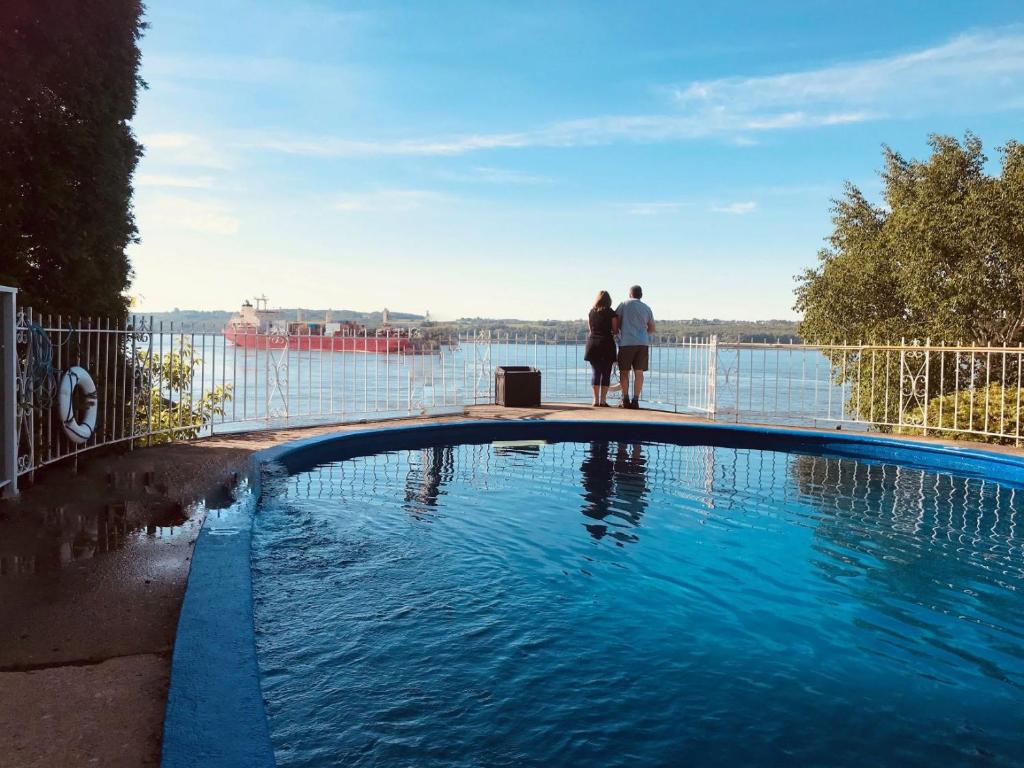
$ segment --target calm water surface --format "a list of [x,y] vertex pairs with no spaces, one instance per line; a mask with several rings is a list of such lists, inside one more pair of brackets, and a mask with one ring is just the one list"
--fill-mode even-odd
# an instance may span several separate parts
[[889,765],[1024,765],[1024,572],[1020,531],[1024,492],[978,479],[850,460],[731,449],[653,444],[561,443],[535,446],[458,446],[382,454],[330,464],[270,484],[257,522],[254,549],[257,637],[272,736],[280,765],[432,766]]

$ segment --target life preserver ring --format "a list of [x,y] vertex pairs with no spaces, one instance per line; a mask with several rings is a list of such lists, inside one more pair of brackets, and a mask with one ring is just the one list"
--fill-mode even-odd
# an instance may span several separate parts
[[[98,408],[97,388],[90,374],[83,367],[73,366],[62,377],[58,394],[58,406],[63,429],[69,440],[79,444],[88,441],[95,432]],[[73,394],[76,389],[80,390],[86,402],[85,413],[79,422],[74,409]]]

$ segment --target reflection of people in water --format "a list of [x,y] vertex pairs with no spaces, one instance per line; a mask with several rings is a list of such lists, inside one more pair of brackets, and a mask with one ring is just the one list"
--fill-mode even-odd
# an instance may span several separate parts
[[642,444],[617,443],[614,460],[610,456],[610,443],[594,441],[591,445],[581,466],[581,471],[584,501],[582,512],[588,517],[602,522],[585,524],[588,531],[596,540],[610,534],[620,545],[626,541],[637,541],[637,534],[620,530],[623,526],[608,519],[619,518],[631,528],[639,526],[642,517],[646,510],[648,489],[646,475],[647,463]]
[[[610,457],[610,446],[608,442],[594,441],[590,445],[580,468],[582,479],[584,503],[582,511],[585,516],[601,522],[609,514],[613,487],[613,469]],[[602,538],[607,533],[607,526],[603,524],[585,524],[587,529],[596,540]]]
[[629,445],[619,442],[614,466],[616,482],[615,483],[616,495],[620,503],[618,507],[620,511],[633,525],[638,526],[646,510],[648,489],[647,482],[647,461],[641,444],[637,443]]
[[423,514],[436,506],[444,484],[452,479],[454,464],[452,446],[435,446],[435,447],[421,451],[421,467],[410,466],[406,482],[406,510],[415,515]]

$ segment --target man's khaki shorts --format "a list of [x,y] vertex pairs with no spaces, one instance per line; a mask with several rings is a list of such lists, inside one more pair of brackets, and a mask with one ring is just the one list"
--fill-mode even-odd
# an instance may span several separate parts
[[649,362],[649,347],[645,345],[620,346],[617,359],[620,372],[634,370],[647,371]]

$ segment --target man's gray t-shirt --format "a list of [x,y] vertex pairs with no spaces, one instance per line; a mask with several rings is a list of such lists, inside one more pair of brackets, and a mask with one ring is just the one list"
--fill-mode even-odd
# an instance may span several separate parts
[[650,340],[648,330],[648,324],[653,321],[653,311],[640,299],[629,298],[621,303],[615,311],[620,319],[620,335],[619,342],[620,346],[649,346]]

